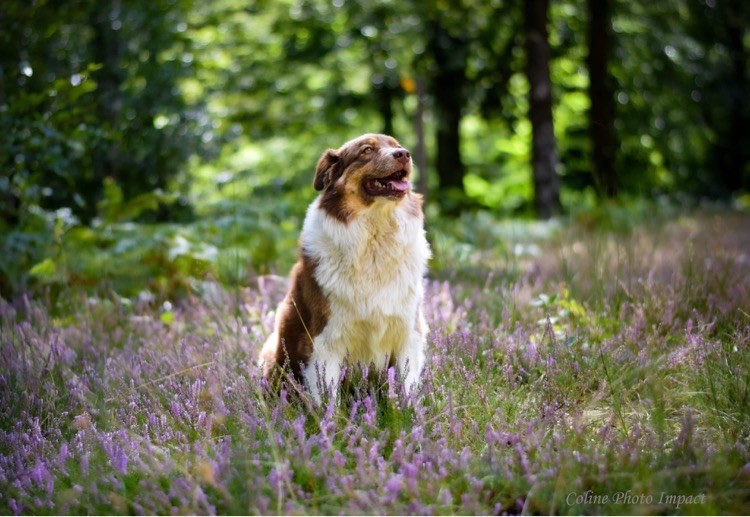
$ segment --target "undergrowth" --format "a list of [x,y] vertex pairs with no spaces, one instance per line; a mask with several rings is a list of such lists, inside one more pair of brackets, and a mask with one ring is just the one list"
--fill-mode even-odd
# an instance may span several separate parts
[[747,215],[705,213],[601,231],[582,221],[558,226],[482,226],[481,236],[454,247],[458,230],[436,241],[436,266],[426,284],[425,312],[431,328],[422,390],[407,398],[396,376],[350,369],[341,402],[316,407],[294,390],[269,397],[253,360],[273,322],[273,310],[285,288],[282,278],[262,275],[247,287],[231,289],[209,284],[183,299],[168,301],[66,292],[67,311],[40,296],[0,300],[0,512],[31,514],[518,514],[742,514],[750,511],[750,221]]

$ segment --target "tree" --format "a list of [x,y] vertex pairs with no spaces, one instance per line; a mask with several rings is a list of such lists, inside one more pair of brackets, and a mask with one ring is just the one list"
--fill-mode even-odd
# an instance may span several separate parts
[[[749,148],[746,144],[750,125],[750,93],[747,76],[747,38],[750,16],[750,4],[739,0],[713,1],[677,0],[671,3],[635,0],[614,3],[613,24],[616,36],[609,69],[614,78],[619,152],[617,156],[618,192],[647,196],[680,194],[713,198],[727,197],[734,191],[750,188]],[[744,34],[741,44],[736,34]]]
[[[91,52],[91,60],[100,67],[92,73],[92,79],[96,81],[97,87],[93,93],[99,122],[111,130],[121,126],[122,117],[125,70],[123,66],[123,52],[122,31],[113,27],[113,22],[120,22],[121,5],[119,0],[104,0],[94,3],[91,11],[89,24],[92,29]],[[119,138],[100,140],[100,145],[93,149],[93,174],[86,176],[87,188],[80,188],[86,191],[99,191],[105,178],[109,177],[117,181],[122,181],[121,170],[125,165],[122,159],[121,142]],[[96,204],[88,203],[85,208],[85,218],[90,220],[96,213]]]
[[433,98],[436,122],[436,169],[440,183],[441,189],[463,189],[464,168],[460,151],[460,124],[465,103],[466,71],[468,51],[467,38],[462,34],[453,34],[441,21],[438,14],[428,25],[428,48],[434,60],[434,70],[430,83],[430,90]]
[[737,191],[750,188],[750,130],[750,77],[748,73],[748,63],[750,52],[747,48],[747,39],[750,34],[750,4],[741,0],[725,0],[717,2],[690,3],[691,19],[687,30],[714,56],[722,56],[720,61],[709,63],[710,69],[703,71],[702,79],[707,85],[699,95],[709,101],[702,103],[702,112],[707,125],[715,134],[711,154],[716,173],[718,194],[730,194]]
[[549,0],[525,0],[524,5],[524,16],[526,63],[526,73],[529,84],[529,118],[532,125],[532,159],[535,209],[538,216],[545,219],[560,212],[559,185],[557,170],[558,158],[556,148],[552,115],[552,87],[549,68],[550,52],[547,29]]
[[594,183],[599,197],[612,199],[617,193],[617,176],[615,166],[617,143],[615,132],[615,110],[612,78],[608,67],[612,46],[612,32],[611,28],[612,0],[588,0],[588,47],[587,64],[589,72],[589,89],[590,107],[588,113],[589,134],[592,144],[592,159]]
[[200,103],[187,107],[178,88],[179,81],[190,74],[192,59],[184,33],[186,13],[191,0],[108,0],[101,2],[85,0],[68,4],[10,0],[4,4],[0,19],[0,131],[7,136],[0,140],[0,165],[11,179],[0,183],[0,215],[12,224],[19,219],[17,214],[35,205],[50,210],[69,208],[83,222],[89,222],[98,214],[98,204],[103,198],[105,178],[110,177],[118,183],[126,200],[165,187],[181,172],[183,163],[200,148],[193,119]]

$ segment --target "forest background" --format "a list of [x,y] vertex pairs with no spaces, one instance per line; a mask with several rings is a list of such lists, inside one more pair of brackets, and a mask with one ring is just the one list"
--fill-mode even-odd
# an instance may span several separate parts
[[481,221],[559,216],[619,224],[667,205],[681,207],[712,199],[746,207],[750,180],[750,90],[748,74],[750,7],[740,0],[669,1],[413,1],[386,2],[295,0],[194,2],[190,0],[4,1],[0,16],[0,293],[8,297],[36,286],[114,289],[126,297],[141,292],[166,298],[205,278],[244,284],[253,273],[285,272],[290,264],[305,208],[315,194],[310,185],[314,165],[321,152],[363,132],[390,132],[413,151],[419,175],[416,186],[427,195],[427,219],[440,263],[440,249],[503,245],[481,234]]

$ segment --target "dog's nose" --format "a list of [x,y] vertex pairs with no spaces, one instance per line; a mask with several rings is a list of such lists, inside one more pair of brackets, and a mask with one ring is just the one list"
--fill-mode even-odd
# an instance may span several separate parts
[[399,148],[393,152],[393,157],[398,160],[403,161],[407,161],[410,159],[410,155],[409,151],[403,148]]

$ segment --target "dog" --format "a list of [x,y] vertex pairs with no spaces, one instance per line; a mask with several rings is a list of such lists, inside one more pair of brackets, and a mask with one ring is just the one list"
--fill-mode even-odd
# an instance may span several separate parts
[[417,387],[424,362],[427,327],[422,306],[424,293],[423,282],[431,252],[425,233],[421,195],[412,191],[410,180],[413,166],[410,154],[395,138],[381,134],[365,134],[323,154],[317,164],[312,186],[320,193],[307,210],[299,243],[299,256],[290,276],[290,289],[277,309],[274,330],[263,346],[259,360],[263,375],[270,383],[277,383],[289,369],[297,380],[304,383],[315,401],[320,403],[326,391],[336,398],[342,370],[347,361],[380,369],[398,367],[407,394]]

